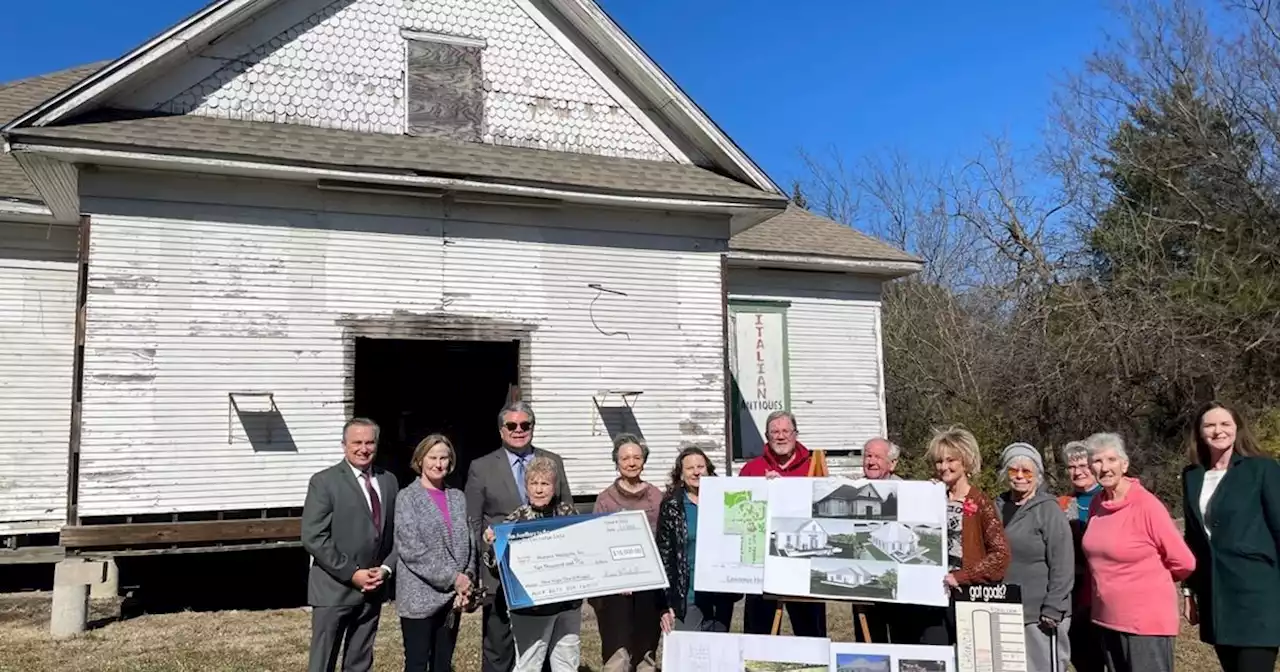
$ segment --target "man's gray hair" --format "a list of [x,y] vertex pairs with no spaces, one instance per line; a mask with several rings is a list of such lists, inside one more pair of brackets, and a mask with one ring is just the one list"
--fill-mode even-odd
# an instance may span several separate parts
[[532,408],[527,402],[522,400],[509,403],[503,407],[499,414],[498,421],[499,429],[504,424],[506,415],[513,413],[523,413],[528,415],[531,423],[536,426],[536,421],[534,412]]
[[866,447],[875,442],[884,442],[888,447],[887,456],[889,460],[898,460],[901,455],[901,450],[899,446],[886,438],[882,437],[873,437],[865,442],[863,446],[863,451],[865,455]]
[[790,411],[784,410],[771,412],[767,417],[765,427],[767,432],[770,425],[776,420],[780,418],[787,418],[792,425],[792,427],[798,434],[798,425],[795,416]]
[[645,441],[636,435],[631,433],[621,433],[614,439],[613,444],[612,459],[616,466],[618,462],[618,455],[621,448],[627,445],[635,445],[640,448],[642,455],[642,461],[646,463],[649,457],[650,451]]
[[1074,440],[1069,442],[1063,447],[1062,452],[1063,463],[1068,465],[1071,461],[1082,458],[1088,460],[1089,449],[1084,441]]
[[380,434],[380,428],[378,424],[372,420],[364,417],[354,417],[345,422],[342,431],[342,440],[345,445],[348,429],[353,426],[362,426],[371,427],[373,430],[375,443],[379,440]]
[[1087,448],[1089,457],[1092,458],[1103,452],[1110,450],[1114,450],[1119,458],[1126,461],[1129,461],[1123,438],[1119,434],[1113,433],[1095,433],[1087,438],[1084,442]]

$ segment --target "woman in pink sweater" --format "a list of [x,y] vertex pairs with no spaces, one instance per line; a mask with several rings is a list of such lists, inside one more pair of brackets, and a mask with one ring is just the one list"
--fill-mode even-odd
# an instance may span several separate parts
[[[603,672],[653,672],[657,666],[655,658],[659,643],[663,592],[659,590],[605,596],[592,599],[590,603],[595,611],[601,637]],[[642,439],[632,434],[620,434],[615,438],[612,457],[619,475],[616,481],[598,495],[593,511],[598,514],[640,510],[647,514],[651,531],[656,534],[658,511],[663,495],[661,489],[643,480],[641,476],[649,455],[649,449]]]
[[1107,667],[1112,672],[1172,672],[1174,640],[1180,630],[1175,583],[1187,578],[1195,568],[1195,558],[1163,504],[1134,478],[1126,476],[1129,462],[1122,438],[1115,434],[1101,433],[1087,438],[1090,466],[1103,489],[1090,506],[1090,522],[1081,545],[1093,580],[1092,621],[1100,628]]

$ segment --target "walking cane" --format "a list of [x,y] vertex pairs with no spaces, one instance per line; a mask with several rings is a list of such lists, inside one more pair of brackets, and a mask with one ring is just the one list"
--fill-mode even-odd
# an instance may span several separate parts
[[1058,637],[1056,624],[1053,628],[1048,631],[1050,655],[1050,672],[1062,672],[1059,668],[1058,648],[1057,637]]

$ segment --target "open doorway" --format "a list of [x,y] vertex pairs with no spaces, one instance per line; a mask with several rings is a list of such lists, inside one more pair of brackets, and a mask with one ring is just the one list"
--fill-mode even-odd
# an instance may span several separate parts
[[416,444],[431,433],[444,433],[455,446],[459,462],[448,480],[451,485],[462,489],[470,462],[500,446],[496,416],[507,398],[509,387],[519,384],[519,341],[489,342],[386,339],[355,338],[354,391],[354,414],[375,420],[382,430],[376,463],[397,475],[402,488],[416,477],[408,465]]

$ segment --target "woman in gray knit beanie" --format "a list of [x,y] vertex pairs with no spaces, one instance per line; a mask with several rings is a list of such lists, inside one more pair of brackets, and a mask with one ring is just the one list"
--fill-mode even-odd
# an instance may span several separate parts
[[[1009,486],[1006,492],[997,498],[996,504],[1001,513],[1012,556],[1005,580],[1021,588],[1029,672],[1047,672],[1052,669],[1067,670],[1070,657],[1069,628],[1075,557],[1070,528],[1055,499],[1045,491],[1043,461],[1038,451],[1027,443],[1014,443],[1005,448],[1001,456],[1001,472]],[[1058,666],[1050,667],[1055,657]]]

